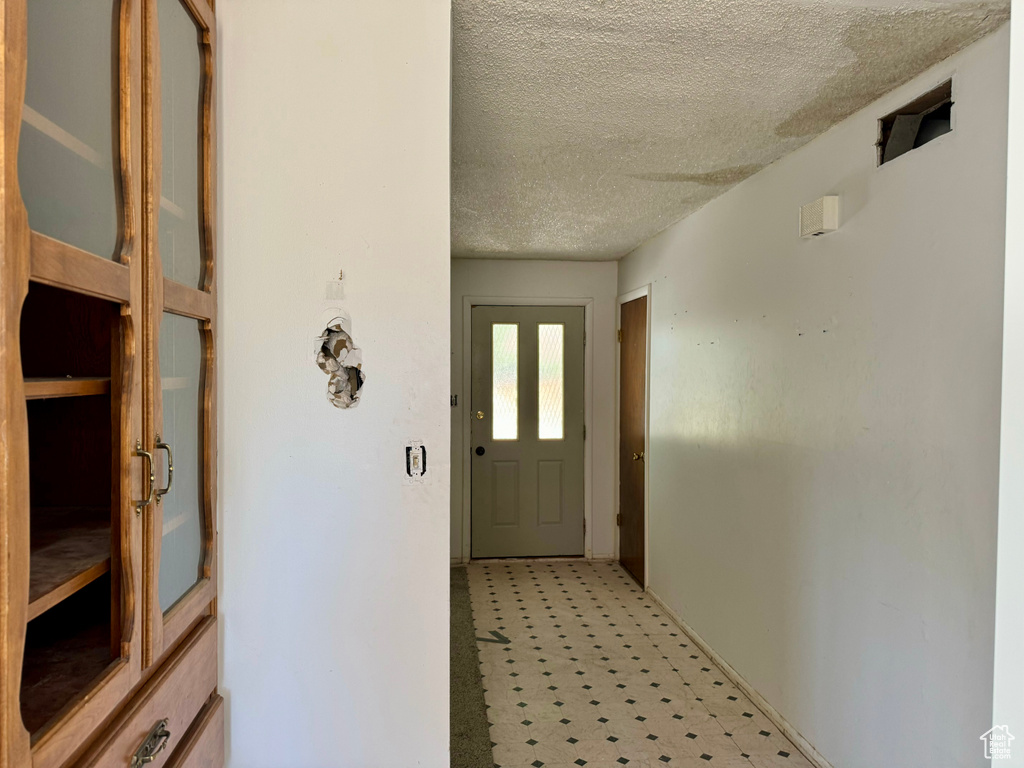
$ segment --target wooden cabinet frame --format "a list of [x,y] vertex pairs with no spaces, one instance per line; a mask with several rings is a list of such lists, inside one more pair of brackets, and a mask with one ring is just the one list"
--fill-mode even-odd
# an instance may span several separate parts
[[[160,208],[159,57],[155,0],[116,0],[116,42],[119,54],[116,91],[117,143],[115,182],[120,219],[115,258],[104,258],[30,230],[27,211],[20,194],[17,162],[26,84],[29,0],[4,0],[0,23],[4,51],[0,81],[0,367],[0,768],[60,768],[79,758],[115,712],[158,671],[158,664],[216,605],[215,522],[216,485],[214,393],[214,153],[213,76],[215,27],[212,6],[203,0],[182,0],[202,31],[201,212],[202,285],[195,289],[163,278],[156,232]],[[120,576],[120,591],[113,597],[121,636],[120,653],[91,687],[67,704],[33,742],[21,718],[20,691],[29,610],[29,462],[26,387],[22,374],[20,317],[31,281],[120,304],[119,340],[110,392],[114,420],[120,424],[120,442],[112,447],[116,501],[120,506],[120,529],[111,533],[120,546],[112,548],[111,568]],[[156,502],[136,515],[135,504],[150,492],[148,469],[134,451],[136,438],[152,453],[160,417],[158,341],[160,316],[164,310],[202,321],[204,375],[201,380],[202,434],[202,514],[206,527],[200,581],[164,616],[157,598],[162,520]],[[159,483],[163,466],[155,467]]]

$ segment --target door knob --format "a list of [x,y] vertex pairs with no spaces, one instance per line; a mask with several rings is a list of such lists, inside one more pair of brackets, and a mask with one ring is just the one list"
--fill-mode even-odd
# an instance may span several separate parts
[[482,446],[478,446],[475,450],[476,455],[481,456],[485,455],[485,448]]
[[483,420],[485,415],[483,411],[476,411],[475,414],[475,418],[479,420]]
[[634,452],[632,456],[632,457],[634,461],[642,461],[644,458],[644,452],[638,452],[640,453]]

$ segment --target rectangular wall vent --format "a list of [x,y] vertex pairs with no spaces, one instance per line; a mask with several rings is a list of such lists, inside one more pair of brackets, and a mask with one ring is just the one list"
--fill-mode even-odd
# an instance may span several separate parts
[[880,119],[877,147],[878,165],[882,165],[947,133],[952,131],[952,80],[948,80],[936,88]]
[[839,225],[839,196],[826,196],[801,207],[800,214],[800,237],[806,237],[817,236],[837,230]]

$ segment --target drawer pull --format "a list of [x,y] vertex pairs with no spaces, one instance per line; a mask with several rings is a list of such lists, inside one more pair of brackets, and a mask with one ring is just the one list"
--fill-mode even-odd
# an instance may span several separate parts
[[138,768],[156,760],[157,756],[167,745],[171,735],[166,728],[169,720],[163,719],[156,724],[133,756],[129,768]]

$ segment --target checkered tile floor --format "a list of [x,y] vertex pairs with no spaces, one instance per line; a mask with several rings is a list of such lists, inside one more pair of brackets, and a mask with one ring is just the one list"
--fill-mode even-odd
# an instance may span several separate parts
[[471,599],[478,638],[491,638],[498,642],[478,642],[495,767],[600,768],[686,767],[807,768],[813,767],[661,610],[616,563],[590,563],[582,561],[517,561],[469,565]]

